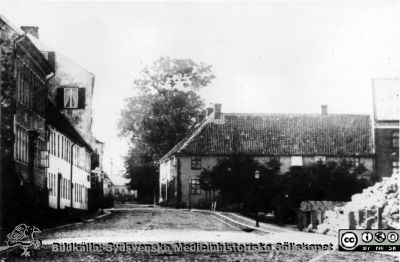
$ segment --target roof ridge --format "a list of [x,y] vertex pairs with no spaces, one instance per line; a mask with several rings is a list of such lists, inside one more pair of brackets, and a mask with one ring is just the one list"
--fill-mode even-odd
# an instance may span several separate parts
[[207,123],[214,119],[214,112],[213,112],[208,116],[206,116],[204,120],[196,127],[192,130],[182,139],[166,154],[158,161],[161,162],[162,162],[167,158],[173,154],[180,151],[181,150],[185,147],[187,146],[187,145],[193,138],[195,136],[202,130]]
[[193,131],[189,138],[187,139],[179,150],[179,151],[184,149],[191,141],[204,127],[206,124],[214,119],[214,112],[212,112],[209,116],[207,116],[201,124],[194,130]]
[[357,114],[335,114],[331,115],[309,114],[288,114],[266,113],[261,114],[247,113],[223,113],[222,117],[224,121],[220,122],[211,115],[194,130],[183,139],[158,162],[163,162],[174,154],[199,154],[203,155],[228,154],[236,151],[247,154],[272,155],[341,155],[345,156],[354,155],[372,155],[371,116],[367,114],[363,115]]

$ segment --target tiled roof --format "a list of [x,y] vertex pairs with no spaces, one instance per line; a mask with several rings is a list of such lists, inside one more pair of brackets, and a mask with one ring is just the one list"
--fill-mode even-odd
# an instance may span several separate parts
[[372,156],[372,141],[370,117],[366,115],[357,115],[333,114],[325,115],[303,114],[238,114],[224,113],[220,119],[213,119],[213,113],[196,129],[180,142],[166,155],[160,160],[162,161],[174,154],[205,155],[227,155],[237,153],[251,155],[280,156],[285,155],[298,155],[347,156]]

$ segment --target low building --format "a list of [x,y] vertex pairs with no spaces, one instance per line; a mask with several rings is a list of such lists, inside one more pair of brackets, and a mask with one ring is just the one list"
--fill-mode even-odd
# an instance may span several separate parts
[[110,178],[109,178],[107,174],[104,174],[103,187],[103,189],[104,195],[108,195],[113,194],[113,191],[114,185]]
[[373,123],[374,131],[374,139],[376,159],[376,174],[381,177],[387,177],[393,174],[399,174],[399,128],[400,106],[400,79],[373,79],[373,91],[374,119]]
[[60,209],[70,208],[88,210],[88,202],[89,191],[91,187],[90,179],[91,171],[91,161],[94,151],[75,129],[66,117],[53,105],[51,101],[48,101],[48,108],[46,117],[48,122],[49,142],[48,140],[49,160],[49,164],[47,170],[47,186],[49,189],[49,205],[51,208]]
[[203,168],[211,168],[217,164],[218,160],[237,154],[251,156],[259,162],[264,163],[273,158],[280,160],[282,173],[288,171],[291,166],[299,166],[320,161],[338,161],[343,158],[350,160],[356,165],[362,163],[369,171],[373,171],[373,150],[371,120],[370,115],[327,114],[327,107],[323,105],[321,114],[253,114],[221,113],[221,104],[216,104],[210,114],[185,138],[160,160],[160,201],[195,206],[201,205],[206,199],[206,192],[200,189],[199,176]]
[[137,197],[137,190],[133,190],[129,188],[129,184],[128,186],[129,180],[119,175],[110,175],[109,177],[112,182],[112,186],[110,189],[113,195],[114,199],[114,200],[122,202],[130,201],[134,201]]

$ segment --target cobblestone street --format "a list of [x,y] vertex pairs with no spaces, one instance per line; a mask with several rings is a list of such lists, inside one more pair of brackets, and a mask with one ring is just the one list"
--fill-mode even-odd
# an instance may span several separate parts
[[[284,241],[300,243],[305,237],[309,238],[308,244],[318,244],[327,240],[321,235],[313,235],[312,237],[307,233],[295,231],[275,232],[258,231],[246,230],[242,226],[232,225],[229,220],[225,221],[212,214],[183,210],[165,209],[146,207],[111,209],[111,214],[91,222],[56,230],[51,230],[41,234],[43,245],[40,250],[32,250],[30,261],[158,261],[186,261],[190,260],[227,261],[235,260],[306,261],[397,261],[397,257],[374,253],[356,253],[335,251],[328,253],[324,251],[266,251],[248,252],[244,251],[232,252],[222,251],[186,252],[182,250],[160,251],[133,251],[116,250],[85,252],[53,252],[51,244],[56,243],[113,243],[120,242],[155,244],[160,243],[173,245],[178,242],[187,244],[204,243],[237,243],[241,244],[252,243],[275,243],[279,241]],[[26,259],[20,256],[22,251],[19,247],[0,252],[0,261],[26,261]],[[269,227],[274,228],[271,224]]]

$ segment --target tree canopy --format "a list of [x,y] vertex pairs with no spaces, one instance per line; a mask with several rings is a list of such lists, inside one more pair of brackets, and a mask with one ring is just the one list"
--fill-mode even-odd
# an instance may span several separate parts
[[[150,169],[147,165],[155,165],[158,160],[178,143],[197,123],[204,107],[204,103],[198,93],[201,88],[208,86],[215,77],[212,73],[211,66],[203,63],[196,63],[189,59],[177,59],[166,57],[162,57],[142,70],[138,78],[134,80],[135,96],[126,99],[126,107],[122,110],[119,124],[120,136],[129,137],[132,146],[125,159],[125,165],[127,173],[127,177],[131,179],[131,187],[140,190],[141,185],[137,184],[142,180],[136,176],[156,176],[156,169]],[[139,171],[140,167],[146,168],[147,173]],[[149,174],[150,170],[154,170]]]

